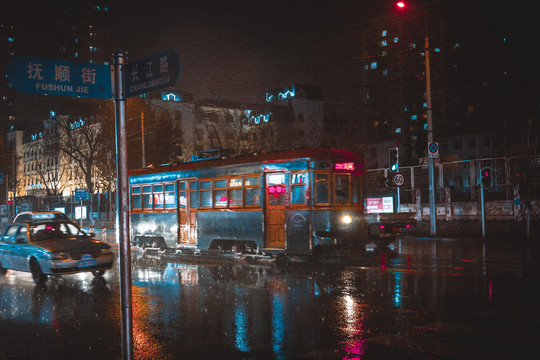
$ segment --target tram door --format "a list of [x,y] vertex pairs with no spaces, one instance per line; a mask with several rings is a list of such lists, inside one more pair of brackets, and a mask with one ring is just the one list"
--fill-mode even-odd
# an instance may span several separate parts
[[288,174],[284,172],[274,172],[270,173],[266,173],[266,197],[267,201],[265,202],[266,210],[266,247],[271,248],[280,248],[284,249],[286,245],[285,224],[285,209],[289,202]]
[[190,235],[189,218],[189,214],[188,200],[189,191],[187,191],[188,181],[178,181],[178,207],[177,205],[178,212],[178,240],[179,244],[188,244]]

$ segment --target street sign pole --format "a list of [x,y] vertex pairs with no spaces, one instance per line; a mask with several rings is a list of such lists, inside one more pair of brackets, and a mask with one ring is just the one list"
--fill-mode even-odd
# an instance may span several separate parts
[[132,301],[131,260],[129,234],[129,209],[128,186],[127,161],[127,144],[125,111],[126,99],[124,88],[124,72],[126,53],[122,50],[118,49],[113,55],[114,73],[114,85],[115,117],[117,164],[118,213],[119,239],[120,267],[121,315],[121,326],[122,360],[133,360],[133,344]]

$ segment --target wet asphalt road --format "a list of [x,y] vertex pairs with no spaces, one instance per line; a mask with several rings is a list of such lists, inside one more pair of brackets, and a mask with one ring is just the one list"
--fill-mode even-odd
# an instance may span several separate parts
[[[372,244],[336,253],[327,253],[315,260],[296,259],[281,267],[263,259],[201,258],[133,251],[133,318],[135,359],[338,359],[429,358],[503,358],[516,357],[535,347],[540,334],[540,256],[538,243],[513,240],[468,240],[403,238],[391,243],[388,247],[377,247]],[[35,286],[29,274],[10,271],[0,279],[0,359],[121,359],[120,302],[118,272],[116,268],[101,278],[94,278],[91,274],[71,275],[49,280],[45,286]]]

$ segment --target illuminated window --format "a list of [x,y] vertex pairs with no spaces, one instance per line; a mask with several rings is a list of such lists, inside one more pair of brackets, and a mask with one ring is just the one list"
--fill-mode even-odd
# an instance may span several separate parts
[[226,180],[215,180],[214,183],[214,207],[227,207],[227,199]]
[[296,173],[291,175],[291,205],[304,205],[306,201],[306,193],[307,173]]
[[227,204],[231,207],[239,207],[243,206],[243,189],[242,187],[243,183],[242,178],[230,178],[229,181],[228,194],[229,204]]
[[383,30],[381,35],[382,37],[386,37],[387,35],[387,30]]
[[260,200],[259,177],[247,177],[244,179],[245,193],[245,206],[259,206]]

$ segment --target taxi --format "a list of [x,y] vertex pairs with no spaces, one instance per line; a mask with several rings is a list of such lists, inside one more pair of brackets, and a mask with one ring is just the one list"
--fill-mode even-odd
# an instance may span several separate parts
[[94,276],[102,276],[105,271],[112,268],[114,259],[110,246],[105,242],[93,239],[93,234],[87,234],[69,219],[58,219],[43,214],[29,221],[7,224],[0,238],[0,275],[6,274],[7,270],[14,270],[30,272],[35,283],[42,284],[46,282],[49,275],[73,274],[83,272],[92,272]]

